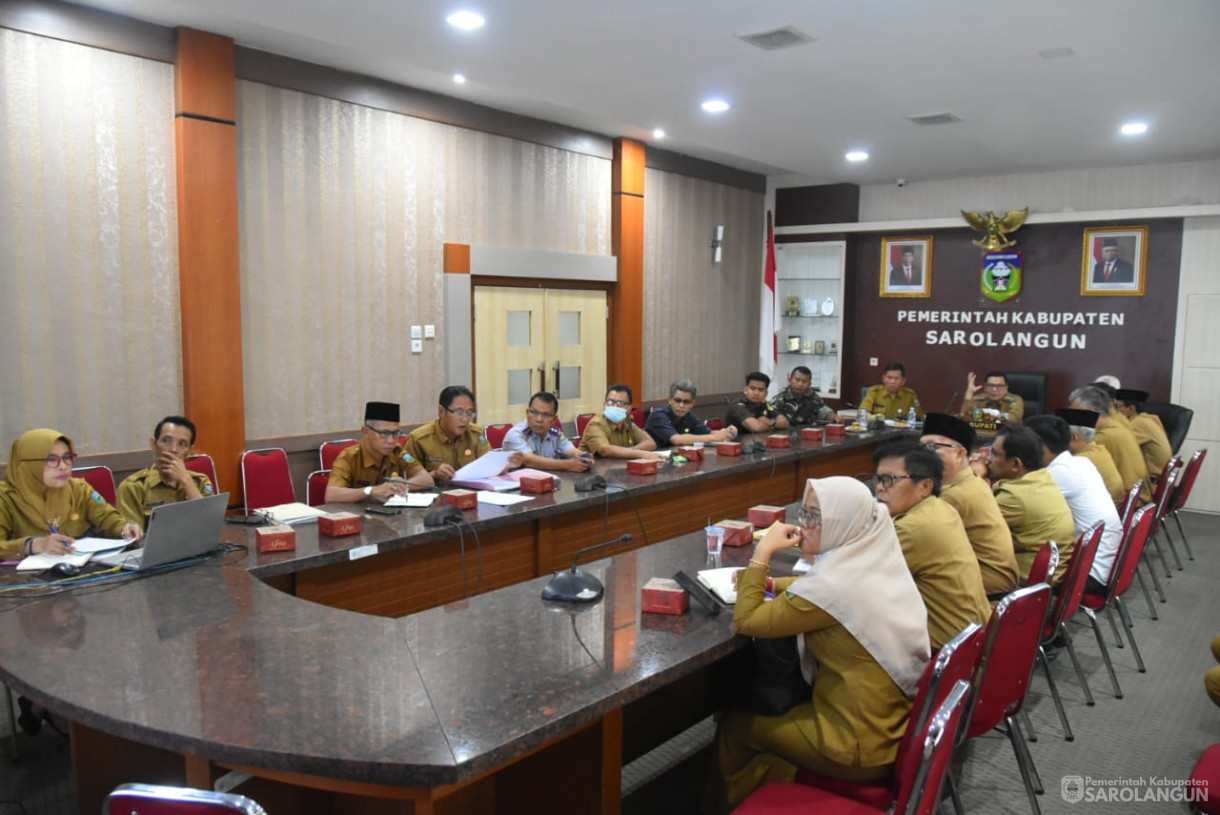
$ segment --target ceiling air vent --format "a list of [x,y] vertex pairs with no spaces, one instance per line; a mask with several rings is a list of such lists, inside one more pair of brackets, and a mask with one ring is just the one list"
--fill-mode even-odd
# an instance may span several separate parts
[[814,42],[816,38],[792,25],[787,25],[782,27],[767,31],[744,35],[736,35],[739,39],[762,50],[771,51],[802,45]]
[[938,113],[921,115],[908,115],[904,117],[917,125],[940,125],[954,123],[962,121],[962,118],[951,112],[942,112]]

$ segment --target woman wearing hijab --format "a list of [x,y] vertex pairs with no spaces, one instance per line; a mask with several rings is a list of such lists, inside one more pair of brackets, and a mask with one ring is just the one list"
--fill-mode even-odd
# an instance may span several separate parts
[[[889,777],[907,722],[913,697],[930,654],[925,607],[906,564],[886,506],[876,503],[865,485],[851,477],[808,479],[798,525],[776,524],[758,544],[747,569],[738,573],[738,595],[733,622],[738,633],[763,639],[800,635],[802,666],[813,686],[812,699],[780,716],[761,716],[733,710],[720,721],[719,759],[733,807],[759,786],[774,780],[793,780],[799,767],[824,775],[854,781],[878,781]],[[803,577],[768,580],[770,561],[775,552],[795,546],[816,563]],[[772,582],[776,599],[765,602],[767,583]]]
[[129,522],[83,480],[71,477],[72,466],[76,459],[72,440],[55,430],[41,429],[26,432],[14,441],[3,481],[0,485],[0,557],[5,560],[17,559],[36,553],[61,554],[71,551],[74,539],[90,532],[103,537],[140,538],[140,527]]

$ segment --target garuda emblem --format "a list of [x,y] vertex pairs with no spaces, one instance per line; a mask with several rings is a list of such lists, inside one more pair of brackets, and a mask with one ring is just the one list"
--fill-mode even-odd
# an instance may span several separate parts
[[1024,209],[1008,211],[1002,218],[997,218],[994,212],[989,211],[985,213],[961,211],[962,216],[973,229],[985,233],[985,238],[971,242],[976,246],[989,252],[993,252],[1016,245],[1016,241],[1008,238],[1008,234],[1016,231],[1025,221],[1029,213],[1029,207]]

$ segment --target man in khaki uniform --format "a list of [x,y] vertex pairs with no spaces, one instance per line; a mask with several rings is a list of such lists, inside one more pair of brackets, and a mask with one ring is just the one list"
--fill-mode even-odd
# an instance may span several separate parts
[[1074,455],[1078,455],[1091,461],[1101,475],[1107,491],[1116,505],[1120,505],[1125,501],[1126,495],[1122,479],[1110,453],[1095,441],[1095,426],[1100,414],[1090,411],[1066,408],[1055,411],[1055,415],[1063,419],[1068,423],[1072,435],[1069,450]]
[[986,374],[983,386],[979,386],[974,372],[969,373],[964,399],[960,415],[966,421],[978,421],[990,418],[1001,425],[1020,424],[1023,419],[1024,403],[1021,397],[1008,391],[1007,375],[1001,371],[993,371]]
[[127,520],[139,526],[142,531],[146,530],[147,520],[153,508],[159,505],[194,499],[213,494],[212,484],[207,476],[187,469],[185,463],[193,448],[196,436],[196,427],[188,418],[180,416],[167,416],[158,423],[149,441],[156,458],[153,464],[132,474],[120,484],[117,493],[117,508]]
[[1056,585],[1062,581],[1074,548],[1075,526],[1071,511],[1060,489],[1045,467],[1042,441],[1033,431],[1022,426],[1001,427],[989,453],[983,457],[992,478],[996,479],[993,489],[1001,513],[1012,532],[1020,578],[1025,581],[1038,551],[1049,541],[1056,542],[1061,560],[1051,582]]
[[918,418],[924,418],[924,412],[915,390],[905,387],[906,377],[905,365],[892,361],[885,368],[882,384],[871,386],[860,404],[861,408],[884,419],[905,420],[913,407]]
[[[452,385],[444,388],[438,397],[437,420],[417,428],[408,436],[404,450],[423,464],[437,483],[447,483],[459,469],[489,452],[491,447],[481,426],[473,423],[477,416],[474,396],[468,387]],[[522,454],[518,452],[509,460],[508,468],[520,466]]]
[[926,415],[921,445],[939,456],[944,466],[944,477],[939,498],[958,512],[979,564],[984,589],[991,600],[1000,599],[1018,587],[1018,572],[1011,532],[1001,514],[989,484],[969,466],[969,454],[976,441],[976,433],[969,424],[956,417],[938,413],[930,413]]
[[953,508],[939,498],[943,464],[936,454],[912,442],[893,442],[875,450],[877,500],[888,507],[907,563],[928,612],[928,630],[932,648],[939,649],[973,621],[985,626],[990,616],[990,607],[982,581],[980,568],[960,517]]
[[1110,453],[1122,479],[1124,490],[1130,490],[1137,480],[1143,479],[1144,484],[1139,494],[1141,504],[1150,502],[1152,495],[1151,481],[1148,474],[1148,469],[1138,443],[1131,429],[1123,425],[1124,417],[1118,420],[1110,418],[1112,401],[1106,391],[1095,386],[1085,386],[1074,391],[1069,395],[1070,407],[1081,410],[1091,410],[1099,414],[1096,426],[1096,442]]
[[342,451],[333,463],[325,494],[326,503],[356,502],[375,499],[383,502],[394,495],[403,494],[411,487],[429,487],[433,485],[432,477],[417,459],[398,445],[400,430],[400,408],[398,404],[383,402],[367,402],[359,443]]
[[1119,414],[1129,419],[1131,428],[1144,456],[1149,475],[1154,483],[1159,481],[1164,468],[1173,454],[1171,445],[1159,416],[1142,411],[1143,404],[1148,401],[1149,392],[1130,389],[1119,389],[1113,404]]
[[649,434],[634,424],[631,417],[633,394],[631,387],[624,384],[613,384],[607,390],[603,412],[590,420],[581,439],[580,449],[599,457],[626,459],[651,458],[664,459],[662,455],[652,452],[656,450],[656,442]]

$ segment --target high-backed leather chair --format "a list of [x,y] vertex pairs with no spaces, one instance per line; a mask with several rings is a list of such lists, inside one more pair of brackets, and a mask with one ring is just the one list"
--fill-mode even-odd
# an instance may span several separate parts
[[1173,453],[1177,454],[1188,433],[1193,417],[1194,410],[1176,404],[1159,402],[1148,402],[1143,405],[1142,410],[1158,416],[1161,420],[1172,449]]
[[1021,397],[1024,401],[1024,419],[1042,414],[1046,412],[1048,382],[1048,375],[1043,373],[1015,372],[1005,372],[1009,391]]

